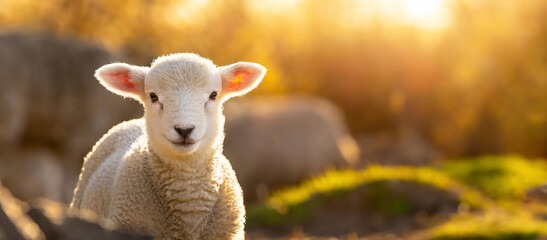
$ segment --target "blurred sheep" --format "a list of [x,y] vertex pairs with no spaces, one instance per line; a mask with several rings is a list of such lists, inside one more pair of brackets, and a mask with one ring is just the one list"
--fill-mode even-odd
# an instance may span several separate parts
[[225,108],[226,122],[226,137],[224,147],[224,152],[233,165],[247,201],[252,201],[265,197],[270,189],[278,186],[297,183],[302,180],[313,175],[319,174],[330,168],[348,167],[356,163],[359,157],[359,150],[354,140],[349,134],[342,114],[339,109],[327,100],[308,96],[296,96],[294,97],[270,97],[247,100],[241,100],[227,103]]
[[11,156],[5,155],[1,161],[0,175],[2,176],[3,184],[11,189],[13,194],[23,199],[32,199],[45,196],[52,200],[59,201],[63,199],[63,190],[62,188],[65,174],[61,165],[52,151],[45,149],[29,149]]
[[[9,189],[25,187],[21,185],[10,186],[11,178],[16,178],[18,174],[13,171],[21,171],[22,176],[39,170],[41,165],[54,166],[62,166],[63,182],[65,186],[58,186],[64,192],[60,200],[58,196],[43,193],[48,197],[66,202],[70,200],[85,153],[89,151],[94,141],[115,123],[139,116],[142,110],[137,103],[121,99],[98,85],[93,77],[95,69],[116,59],[102,47],[72,39],[59,39],[49,35],[13,33],[0,35],[0,113],[0,163],[3,173],[10,172],[1,176]],[[30,164],[27,152],[35,149],[54,153],[40,160],[42,164]],[[16,197],[35,195],[33,188],[27,187],[23,189],[11,189],[16,193],[23,193]],[[53,180],[43,175],[34,175],[34,179],[24,179],[30,184]],[[14,167],[19,160],[24,167]],[[57,161],[54,163],[43,163],[48,161]]]

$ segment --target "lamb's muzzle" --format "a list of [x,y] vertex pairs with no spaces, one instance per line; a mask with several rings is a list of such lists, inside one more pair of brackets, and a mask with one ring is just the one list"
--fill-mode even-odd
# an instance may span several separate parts
[[186,142],[186,140],[191,133],[195,128],[193,125],[188,128],[182,128],[178,126],[175,126],[174,128],[177,133],[183,138],[183,142]]

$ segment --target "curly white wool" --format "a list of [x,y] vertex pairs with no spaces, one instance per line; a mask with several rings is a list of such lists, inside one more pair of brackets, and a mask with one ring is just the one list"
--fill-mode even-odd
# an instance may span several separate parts
[[211,61],[192,54],[174,54],[158,58],[150,68],[118,63],[106,65],[97,70],[96,76],[105,87],[115,93],[138,100],[144,105],[145,113],[143,118],[122,123],[114,127],[97,143],[86,157],[71,207],[91,210],[108,220],[118,229],[147,234],[167,239],[244,239],[245,212],[241,188],[229,162],[222,154],[222,144],[224,137],[224,117],[222,113],[222,103],[233,96],[243,95],[257,86],[267,70],[258,64],[242,62],[218,68]]

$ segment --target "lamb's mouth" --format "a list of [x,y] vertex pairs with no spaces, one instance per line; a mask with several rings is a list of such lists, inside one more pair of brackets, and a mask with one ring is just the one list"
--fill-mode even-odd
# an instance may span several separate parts
[[171,141],[174,145],[178,146],[187,147],[194,145],[194,144],[198,142],[197,141],[191,140],[186,140],[182,141]]

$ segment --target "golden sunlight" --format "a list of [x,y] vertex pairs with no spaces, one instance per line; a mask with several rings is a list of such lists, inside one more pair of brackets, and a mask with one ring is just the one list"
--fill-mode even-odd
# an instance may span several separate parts
[[412,25],[416,25],[418,27],[433,29],[441,28],[445,28],[448,20],[447,16],[446,1],[444,0],[401,0],[400,3],[401,9],[403,13],[403,17],[406,22]]
[[[447,0],[357,0],[344,2],[330,9],[320,9],[325,10],[323,14],[333,22],[337,21],[345,27],[349,27],[350,29],[359,28],[369,23],[376,23],[380,22],[385,25],[405,25],[427,30],[443,30],[448,26],[449,20],[449,12]],[[293,20],[302,14],[301,11],[314,6],[313,2],[307,2],[300,0],[257,0],[255,1],[248,1],[248,6],[257,17],[265,17],[271,19],[270,14],[290,16]],[[333,15],[332,12],[339,12]]]
[[408,25],[429,30],[438,30],[446,28],[449,22],[449,12],[446,0],[369,0],[358,2],[355,10],[357,14],[361,16],[357,19],[381,20],[385,24]]

